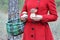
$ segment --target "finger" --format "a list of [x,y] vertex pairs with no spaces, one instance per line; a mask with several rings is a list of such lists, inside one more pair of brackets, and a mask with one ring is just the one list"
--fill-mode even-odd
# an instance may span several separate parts
[[23,20],[25,19],[21,17],[21,20]]

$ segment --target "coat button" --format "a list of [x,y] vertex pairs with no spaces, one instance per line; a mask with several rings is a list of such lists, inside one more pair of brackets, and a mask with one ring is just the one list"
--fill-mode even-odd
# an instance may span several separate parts
[[34,28],[31,29],[34,30]]
[[33,37],[33,35],[30,36]]

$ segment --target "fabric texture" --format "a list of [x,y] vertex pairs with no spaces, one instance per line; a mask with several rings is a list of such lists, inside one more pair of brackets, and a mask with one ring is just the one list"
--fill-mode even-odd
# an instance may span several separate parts
[[[21,13],[24,11],[26,11],[28,14],[28,18],[24,27],[24,29],[23,40],[54,40],[53,35],[52,37],[52,33],[49,26],[48,22],[56,21],[58,17],[57,13],[56,8],[55,0],[40,0],[40,2],[37,0],[25,0],[25,2]],[[30,18],[30,16],[31,12],[29,11],[33,8],[38,8],[38,10],[36,14],[44,16],[43,17],[43,19],[39,21],[35,21]],[[48,13],[49,10],[49,15]],[[21,14],[19,15],[21,16]]]

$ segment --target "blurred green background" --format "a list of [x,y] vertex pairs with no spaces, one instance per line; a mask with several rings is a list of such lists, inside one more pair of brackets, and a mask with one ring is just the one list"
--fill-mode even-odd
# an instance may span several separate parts
[[[0,10],[7,11],[8,7],[8,0],[3,1],[5,0],[0,0]],[[19,0],[19,7],[20,11],[21,9],[23,5],[22,5],[24,1],[25,0]],[[59,11],[60,9],[60,0],[56,0],[57,8]]]
[[[6,28],[6,24],[8,16],[8,0],[0,0],[0,40],[7,40],[7,35]],[[54,39],[56,40],[60,40],[60,0],[55,0],[56,2],[58,15],[58,20],[55,22],[50,22],[49,24],[54,36]],[[25,0],[19,0],[19,10],[22,10],[23,5],[24,1]],[[4,38],[3,39],[3,37],[4,37]]]

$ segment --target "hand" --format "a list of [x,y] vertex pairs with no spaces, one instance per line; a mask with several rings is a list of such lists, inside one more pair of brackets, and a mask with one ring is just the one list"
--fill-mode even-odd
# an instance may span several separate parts
[[32,19],[37,15],[35,13],[31,13],[30,18]]
[[35,20],[33,21],[38,21],[42,20],[43,16],[39,15],[37,15],[31,19]]
[[27,21],[26,20],[28,17],[27,12],[23,12],[21,18],[19,18],[23,21]]
[[35,8],[33,8],[29,11],[32,13],[36,13],[37,11],[37,9]]
[[23,21],[27,21],[25,20],[28,19],[22,16],[19,18]]

